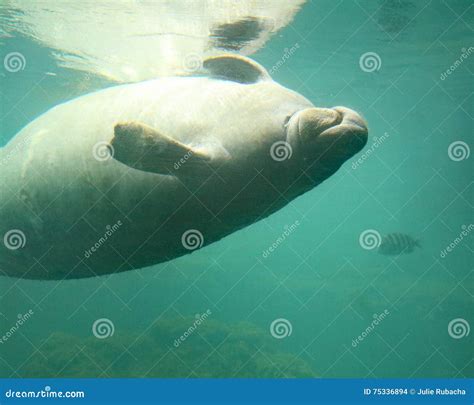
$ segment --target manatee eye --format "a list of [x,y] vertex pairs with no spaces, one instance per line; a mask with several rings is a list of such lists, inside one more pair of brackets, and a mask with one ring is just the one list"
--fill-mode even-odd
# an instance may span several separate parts
[[284,121],[283,125],[285,128],[288,124],[290,119],[291,119],[292,115],[287,115],[289,116],[286,116]]

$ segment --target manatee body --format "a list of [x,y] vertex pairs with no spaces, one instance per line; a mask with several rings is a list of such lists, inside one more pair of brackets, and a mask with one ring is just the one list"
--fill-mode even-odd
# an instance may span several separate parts
[[330,109],[316,108],[304,97],[274,82],[260,65],[245,57],[226,55],[204,60],[202,76],[165,78],[114,87],[86,95],[54,107],[21,130],[9,144],[0,150],[0,237],[0,269],[3,275],[33,279],[67,279],[97,276],[145,267],[175,258],[218,240],[269,215],[332,175],[343,163],[366,144],[368,127],[354,111],[341,107]]

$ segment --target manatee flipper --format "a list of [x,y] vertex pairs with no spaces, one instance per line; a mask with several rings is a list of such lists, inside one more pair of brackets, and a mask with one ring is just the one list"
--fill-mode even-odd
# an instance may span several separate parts
[[203,69],[212,77],[232,81],[244,84],[252,84],[261,81],[272,79],[264,67],[252,60],[243,56],[237,55],[229,54],[219,56],[209,57],[203,61]]
[[201,151],[197,150],[171,138],[144,124],[137,122],[126,122],[117,124],[114,129],[114,137],[111,142],[114,159],[132,168],[148,172],[160,174],[174,174],[181,166],[180,162],[186,161],[182,166],[187,168],[186,170],[209,164],[211,160],[211,156]]

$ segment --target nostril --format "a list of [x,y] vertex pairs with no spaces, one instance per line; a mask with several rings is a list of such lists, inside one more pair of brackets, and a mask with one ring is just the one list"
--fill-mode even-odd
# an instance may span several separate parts
[[300,114],[299,121],[299,131],[302,137],[306,139],[311,139],[324,132],[324,131],[337,125],[342,121],[342,115],[337,111],[333,109],[321,108],[311,108]]
[[283,125],[285,128],[288,124],[293,114],[286,116],[285,120],[284,121]]
[[334,107],[334,110],[340,114],[342,118],[341,124],[349,125],[353,127],[355,126],[360,128],[362,132],[368,132],[367,124],[363,118],[355,111],[345,107]]
[[316,109],[318,110],[318,114],[317,118],[318,124],[322,127],[328,128],[335,125],[339,124],[342,120],[342,114],[341,114],[337,111],[338,110],[321,108],[322,109]]

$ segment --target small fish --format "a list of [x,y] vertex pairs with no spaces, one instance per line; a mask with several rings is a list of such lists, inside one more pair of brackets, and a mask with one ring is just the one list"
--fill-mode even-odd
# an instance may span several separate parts
[[391,255],[408,254],[413,252],[416,247],[421,248],[419,241],[410,236],[406,234],[400,233],[391,233],[386,235],[382,238],[381,242],[378,248],[378,253],[385,255]]

